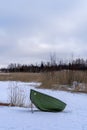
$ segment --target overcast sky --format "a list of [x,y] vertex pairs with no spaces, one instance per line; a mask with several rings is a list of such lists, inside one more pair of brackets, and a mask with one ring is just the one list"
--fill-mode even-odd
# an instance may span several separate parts
[[57,58],[58,59],[62,59],[60,58],[66,59],[70,58],[73,53],[74,58],[75,57],[87,58],[87,0],[4,0],[0,1],[0,66],[9,65],[7,64],[14,63],[20,63],[24,64],[39,63],[42,61],[46,61],[49,60],[50,54],[56,53],[55,54]]

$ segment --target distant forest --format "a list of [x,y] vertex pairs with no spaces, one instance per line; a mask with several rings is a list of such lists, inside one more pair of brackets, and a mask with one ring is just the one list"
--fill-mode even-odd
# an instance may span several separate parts
[[7,68],[2,68],[1,67],[0,72],[34,72],[32,73],[38,72],[36,73],[43,72],[55,71],[66,70],[83,70],[81,71],[87,70],[87,60],[81,59],[80,58],[70,61],[72,62],[66,63],[62,62],[62,59],[58,64],[53,56],[52,58],[51,56],[51,58],[50,62],[45,63],[43,62],[42,62],[38,65],[32,65],[34,64],[29,65],[23,64],[17,64],[13,63],[9,64]]

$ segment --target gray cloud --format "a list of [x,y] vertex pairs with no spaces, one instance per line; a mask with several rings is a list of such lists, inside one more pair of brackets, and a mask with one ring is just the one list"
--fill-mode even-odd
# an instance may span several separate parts
[[17,0],[13,1],[9,0],[8,1],[4,0],[0,3],[0,57],[1,65],[8,64],[11,62],[22,63],[34,63],[39,62],[42,60],[47,61],[49,58],[50,53],[54,53],[56,54],[58,58],[69,58],[72,53],[76,56],[85,57],[86,59],[87,53],[87,48],[86,50],[87,42],[87,35],[86,37],[87,29],[87,8],[86,10],[87,5],[87,1],[86,0],[80,1],[82,0],[75,0],[71,1],[67,0],[37,0],[31,0],[33,1],[27,0]]

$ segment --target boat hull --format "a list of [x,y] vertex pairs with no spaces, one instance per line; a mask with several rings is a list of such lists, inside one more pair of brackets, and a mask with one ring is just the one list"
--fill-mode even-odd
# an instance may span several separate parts
[[30,92],[30,98],[32,103],[39,109],[43,111],[47,111],[52,112],[50,111],[54,112],[58,112],[64,110],[65,106],[66,108],[66,103],[65,103],[62,101],[53,97],[46,94],[44,94],[42,93],[31,89]]

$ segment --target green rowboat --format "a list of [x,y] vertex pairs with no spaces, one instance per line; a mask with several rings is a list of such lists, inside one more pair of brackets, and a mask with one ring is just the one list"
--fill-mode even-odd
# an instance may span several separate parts
[[31,89],[30,92],[30,99],[33,104],[39,109],[43,111],[56,112],[58,112],[64,110],[65,106],[66,108],[66,103],[65,103],[62,101],[53,97],[46,94],[44,94],[42,93]]

